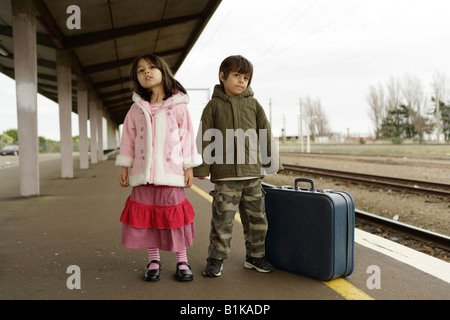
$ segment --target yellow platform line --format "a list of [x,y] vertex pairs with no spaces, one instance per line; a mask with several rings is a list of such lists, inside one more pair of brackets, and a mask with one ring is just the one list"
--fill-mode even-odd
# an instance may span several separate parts
[[325,284],[336,292],[347,300],[374,300],[374,298],[373,298],[358,288],[354,286],[344,279],[342,278],[337,278],[333,280],[328,282],[322,282]]
[[[212,203],[212,196],[207,193],[198,187],[194,185],[192,185],[191,188],[198,194],[207,200],[211,203]],[[237,214],[235,217],[235,221],[236,221],[242,224],[240,217]]]
[[193,184],[191,187],[191,189],[192,189],[201,196],[210,202],[212,202],[212,196],[207,193],[200,188]]
[[[368,295],[364,292],[358,288],[354,286],[344,279],[342,278],[338,278],[328,282],[322,282],[343,297],[347,300],[374,300],[374,298]],[[191,188],[198,194],[205,199],[211,203],[213,198],[207,193],[198,187],[192,184]],[[240,223],[242,222],[237,214],[235,220]]]

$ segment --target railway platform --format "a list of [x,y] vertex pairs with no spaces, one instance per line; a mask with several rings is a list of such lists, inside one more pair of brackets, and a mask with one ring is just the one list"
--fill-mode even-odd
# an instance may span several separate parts
[[[242,225],[235,221],[230,258],[225,261],[222,275],[216,279],[201,276],[206,263],[210,218],[210,199],[207,192],[213,187],[209,181],[195,179],[193,187],[185,191],[195,210],[197,235],[193,247],[188,248],[188,258],[194,274],[194,282],[181,283],[175,280],[175,253],[161,251],[162,279],[152,284],[142,280],[147,260],[147,250],[131,250],[120,246],[121,231],[120,214],[131,189],[120,187],[118,181],[119,171],[112,158],[89,166],[87,170],[75,169],[75,179],[60,179],[60,159],[50,159],[40,163],[40,175],[41,195],[37,197],[19,198],[19,167],[7,167],[0,170],[0,300],[177,300],[177,309],[172,312],[197,312],[202,309],[188,309],[212,301],[228,301],[229,305],[244,304],[250,300],[254,309],[258,305],[270,305],[277,300],[287,301],[312,300],[450,300],[450,264],[364,232],[357,230],[355,248],[355,270],[349,277],[328,282],[323,282],[277,270],[267,275],[244,268],[245,252]],[[78,158],[74,157],[74,167],[78,168]]]

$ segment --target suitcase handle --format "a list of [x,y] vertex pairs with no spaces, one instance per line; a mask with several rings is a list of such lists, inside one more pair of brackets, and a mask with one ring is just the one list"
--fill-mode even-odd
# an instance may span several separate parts
[[314,185],[314,183],[312,179],[304,178],[296,178],[294,184],[295,182],[294,186],[295,190],[296,190],[300,189],[298,187],[298,183],[301,182],[307,182],[311,184],[311,188],[308,190],[313,191],[315,190]]

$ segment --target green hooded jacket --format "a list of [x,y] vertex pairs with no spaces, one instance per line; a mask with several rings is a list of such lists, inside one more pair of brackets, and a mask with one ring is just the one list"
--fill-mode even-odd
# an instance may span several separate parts
[[202,165],[194,168],[194,176],[206,176],[211,175],[211,181],[227,178],[256,177],[262,177],[266,174],[273,174],[283,169],[280,163],[278,149],[272,138],[270,124],[261,105],[253,96],[253,90],[249,87],[241,94],[236,96],[229,96],[225,94],[223,85],[216,85],[211,99],[204,109],[201,118],[201,126],[198,133],[197,144],[202,152],[203,160]]

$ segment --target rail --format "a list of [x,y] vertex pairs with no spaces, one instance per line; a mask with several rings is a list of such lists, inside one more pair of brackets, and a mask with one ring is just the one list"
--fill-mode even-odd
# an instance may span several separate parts
[[364,184],[365,185],[374,186],[412,193],[438,196],[439,197],[450,198],[450,184],[439,183],[426,181],[414,180],[399,178],[351,172],[303,166],[282,163],[285,170],[292,171],[305,174],[316,175],[348,181],[352,183]]

